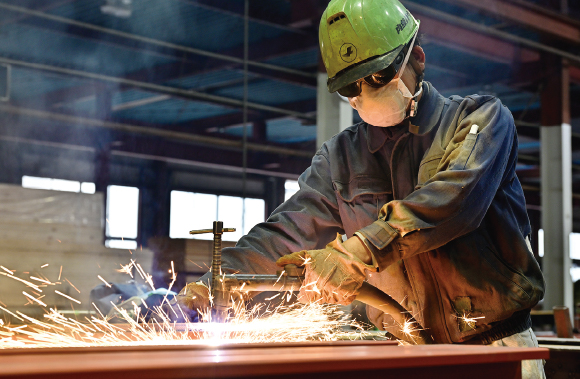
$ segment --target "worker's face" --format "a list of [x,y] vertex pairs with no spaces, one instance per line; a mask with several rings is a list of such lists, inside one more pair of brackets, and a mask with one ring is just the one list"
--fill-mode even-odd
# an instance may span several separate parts
[[[370,86],[363,81],[361,85],[361,95],[349,98],[349,102],[353,108],[357,110],[364,121],[374,126],[385,127],[396,125],[403,121],[410,106],[412,98],[415,94],[411,92],[416,88],[418,72],[417,74],[411,64],[407,63],[403,70],[402,74],[394,79],[388,84],[379,88],[374,88]],[[421,47],[415,46],[411,52],[418,63],[421,70],[424,70],[425,55]]]

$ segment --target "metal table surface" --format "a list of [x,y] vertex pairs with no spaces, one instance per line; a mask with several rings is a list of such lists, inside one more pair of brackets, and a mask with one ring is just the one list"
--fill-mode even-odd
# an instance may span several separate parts
[[329,378],[333,379],[367,377],[372,374],[382,378],[468,378],[521,379],[520,361],[527,359],[547,359],[549,355],[548,349],[518,348],[495,348],[483,346],[448,345],[396,346],[388,342],[359,341],[354,342],[283,344],[257,344],[218,346],[167,346],[40,349],[25,349],[0,351],[0,377],[25,378],[123,378],[266,378]]

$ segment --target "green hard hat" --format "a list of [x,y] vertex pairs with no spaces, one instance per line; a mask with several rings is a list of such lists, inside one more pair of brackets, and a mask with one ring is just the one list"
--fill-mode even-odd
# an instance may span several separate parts
[[357,80],[377,72],[389,66],[413,38],[418,31],[419,23],[403,5],[398,0],[331,0],[321,18],[319,32],[319,40],[322,56],[329,78],[327,83],[329,91],[333,92]]

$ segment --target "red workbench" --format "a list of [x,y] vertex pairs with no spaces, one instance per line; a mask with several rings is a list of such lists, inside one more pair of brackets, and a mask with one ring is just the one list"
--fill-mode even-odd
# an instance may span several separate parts
[[350,342],[282,344],[231,345],[225,346],[170,346],[25,349],[0,351],[0,377],[77,379],[104,378],[138,379],[157,378],[265,378],[300,379],[315,378],[350,379],[368,377],[414,379],[421,378],[520,379],[520,361],[528,359],[547,359],[549,355],[548,349],[516,348],[496,348],[481,346],[447,345],[413,346],[396,346],[389,342],[367,341]]

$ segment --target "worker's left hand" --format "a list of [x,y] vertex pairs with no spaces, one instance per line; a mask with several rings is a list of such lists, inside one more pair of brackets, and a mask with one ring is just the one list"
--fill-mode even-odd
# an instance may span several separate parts
[[344,246],[353,246],[354,241],[342,243],[340,234],[336,239],[328,244],[325,249],[295,252],[281,257],[276,263],[282,267],[288,264],[293,264],[306,267],[305,280],[299,295],[298,300],[303,303],[318,301],[329,303],[346,305],[351,303],[356,297],[366,277],[365,270],[375,271],[374,267],[365,263],[356,255]]

